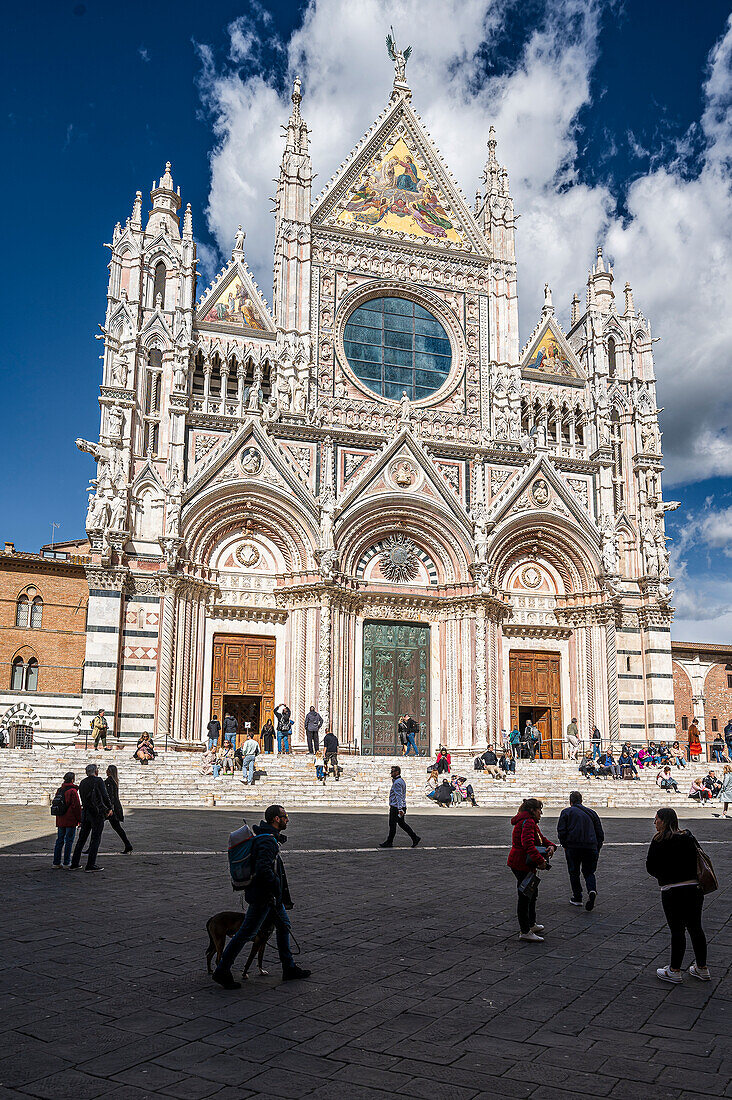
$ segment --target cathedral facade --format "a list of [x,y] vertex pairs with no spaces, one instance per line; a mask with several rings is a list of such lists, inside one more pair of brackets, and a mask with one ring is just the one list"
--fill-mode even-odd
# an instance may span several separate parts
[[662,463],[650,324],[635,307],[629,284],[618,302],[612,270],[598,250],[582,308],[576,294],[566,334],[555,317],[550,290],[527,345],[520,347],[514,207],[491,127],[482,183],[471,206],[462,195],[413,106],[398,50],[393,91],[384,111],[318,197],[311,194],[312,168],[298,80],[295,84],[276,193],[273,303],[270,310],[247,267],[244,232],[237,232],[229,262],[199,297],[191,208],[183,212],[169,166],[153,191],[146,221],[138,191],[131,215],[113,234],[104,343],[100,441],[76,441],[97,460],[86,523],[91,552],[82,724],[104,706],[113,731],[126,738],[152,728],[157,739],[200,740],[211,714],[236,713],[240,730],[261,725],[280,701],[288,702],[295,720],[295,745],[303,743],[302,719],[314,704],[342,742],[365,754],[393,754],[399,715],[416,716],[422,752],[440,743],[471,749],[532,717],[558,757],[567,723],[575,717],[585,738],[594,724],[612,739],[671,739],[674,729],[670,589],[661,484]]

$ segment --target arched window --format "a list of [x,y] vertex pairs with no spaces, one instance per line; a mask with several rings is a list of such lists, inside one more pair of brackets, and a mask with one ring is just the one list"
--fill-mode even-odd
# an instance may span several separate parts
[[26,677],[26,690],[31,691],[36,691],[38,686],[38,663],[35,658],[31,658],[28,663]]
[[24,684],[24,675],[25,671],[24,664],[22,657],[16,657],[12,664],[11,681],[11,690],[23,690]]
[[16,627],[26,628],[29,624],[29,600],[27,595],[23,594],[18,599],[16,609]]
[[165,308],[166,269],[165,263],[161,259],[155,267],[154,278],[153,307],[157,303],[158,294],[162,296],[162,307]]
[[40,628],[42,624],[43,605],[43,601],[40,596],[36,596],[32,601],[30,613],[30,626],[33,628]]
[[612,379],[616,377],[616,371],[617,367],[616,358],[616,346],[614,338],[612,336],[608,338],[607,346],[609,377]]

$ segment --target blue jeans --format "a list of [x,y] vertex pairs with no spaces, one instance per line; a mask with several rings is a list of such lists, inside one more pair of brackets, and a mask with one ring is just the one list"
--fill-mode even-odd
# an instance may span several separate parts
[[216,737],[209,736],[207,740],[207,746],[209,751],[215,748],[218,744],[218,738]]
[[221,764],[215,763],[212,767],[212,773],[214,779],[218,777],[221,771]]
[[592,760],[599,758],[601,751],[601,742],[592,742]]
[[277,730],[277,741],[278,753],[290,753],[289,738],[289,731],[281,731]]
[[407,741],[407,748],[406,753],[407,757],[410,753],[410,750],[413,749],[415,755],[419,755],[416,744],[414,738],[414,734],[410,732],[406,733]]
[[264,903],[254,903],[249,905],[243,922],[238,932],[233,936],[225,950],[215,974],[230,974],[233,963],[247,941],[254,938],[268,914],[274,919],[278,951],[284,970],[295,965],[290,946],[290,920],[287,912],[282,904],[272,907]]
[[252,784],[254,780],[255,756],[245,756],[242,761],[242,782]]
[[63,850],[63,862],[66,866],[70,865],[73,844],[76,828],[75,826],[57,827],[57,837],[54,848],[53,859],[53,864],[57,866],[61,864],[62,848]]

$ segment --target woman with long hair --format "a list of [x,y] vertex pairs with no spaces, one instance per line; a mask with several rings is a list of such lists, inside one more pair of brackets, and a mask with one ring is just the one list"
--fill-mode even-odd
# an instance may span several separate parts
[[727,811],[729,806],[732,801],[732,765],[728,764],[724,767],[722,778],[722,785],[718,796],[723,803],[723,811],[722,816],[727,818]]
[[113,809],[112,815],[107,819],[112,828],[122,840],[124,845],[123,854],[128,854],[132,852],[133,848],[122,825],[124,814],[119,795],[119,780],[117,767],[111,763],[107,769],[105,784]]
[[536,923],[536,904],[539,880],[531,873],[546,867],[557,846],[544,836],[538,827],[543,811],[543,803],[535,798],[527,798],[522,803],[517,814],[512,820],[512,844],[507,863],[517,881],[518,897],[517,912],[520,931],[519,940],[533,942],[543,942],[545,938],[539,934],[544,931],[544,926]]
[[692,976],[703,981],[710,981],[710,975],[707,966],[707,942],[702,926],[703,893],[697,877],[697,859],[698,845],[691,831],[680,829],[676,810],[667,807],[658,809],[654,821],[655,833],[648,850],[646,868],[649,874],[657,879],[661,890],[662,907],[671,932],[671,963],[657,970],[658,979],[675,984],[681,983],[683,975],[681,969],[686,948],[686,933],[688,932],[695,955],[695,961],[688,970]]

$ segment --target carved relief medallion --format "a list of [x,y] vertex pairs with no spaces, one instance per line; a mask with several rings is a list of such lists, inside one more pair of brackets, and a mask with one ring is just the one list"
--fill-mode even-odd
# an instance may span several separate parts
[[262,464],[262,459],[261,454],[256,447],[247,447],[241,452],[239,461],[242,469],[246,474],[255,475],[260,471]]
[[542,478],[535,480],[531,488],[531,496],[533,501],[537,506],[542,507],[548,503],[550,498],[550,492],[547,482]]
[[391,536],[387,543],[379,564],[382,572],[386,579],[394,583],[403,583],[414,578],[419,571],[419,561],[417,548],[410,539],[402,535]]
[[533,565],[526,566],[521,574],[521,580],[524,586],[530,588],[537,588],[541,584],[542,578],[540,571]]
[[261,555],[259,549],[251,543],[243,543],[236,549],[236,559],[246,568],[253,568],[259,562]]

